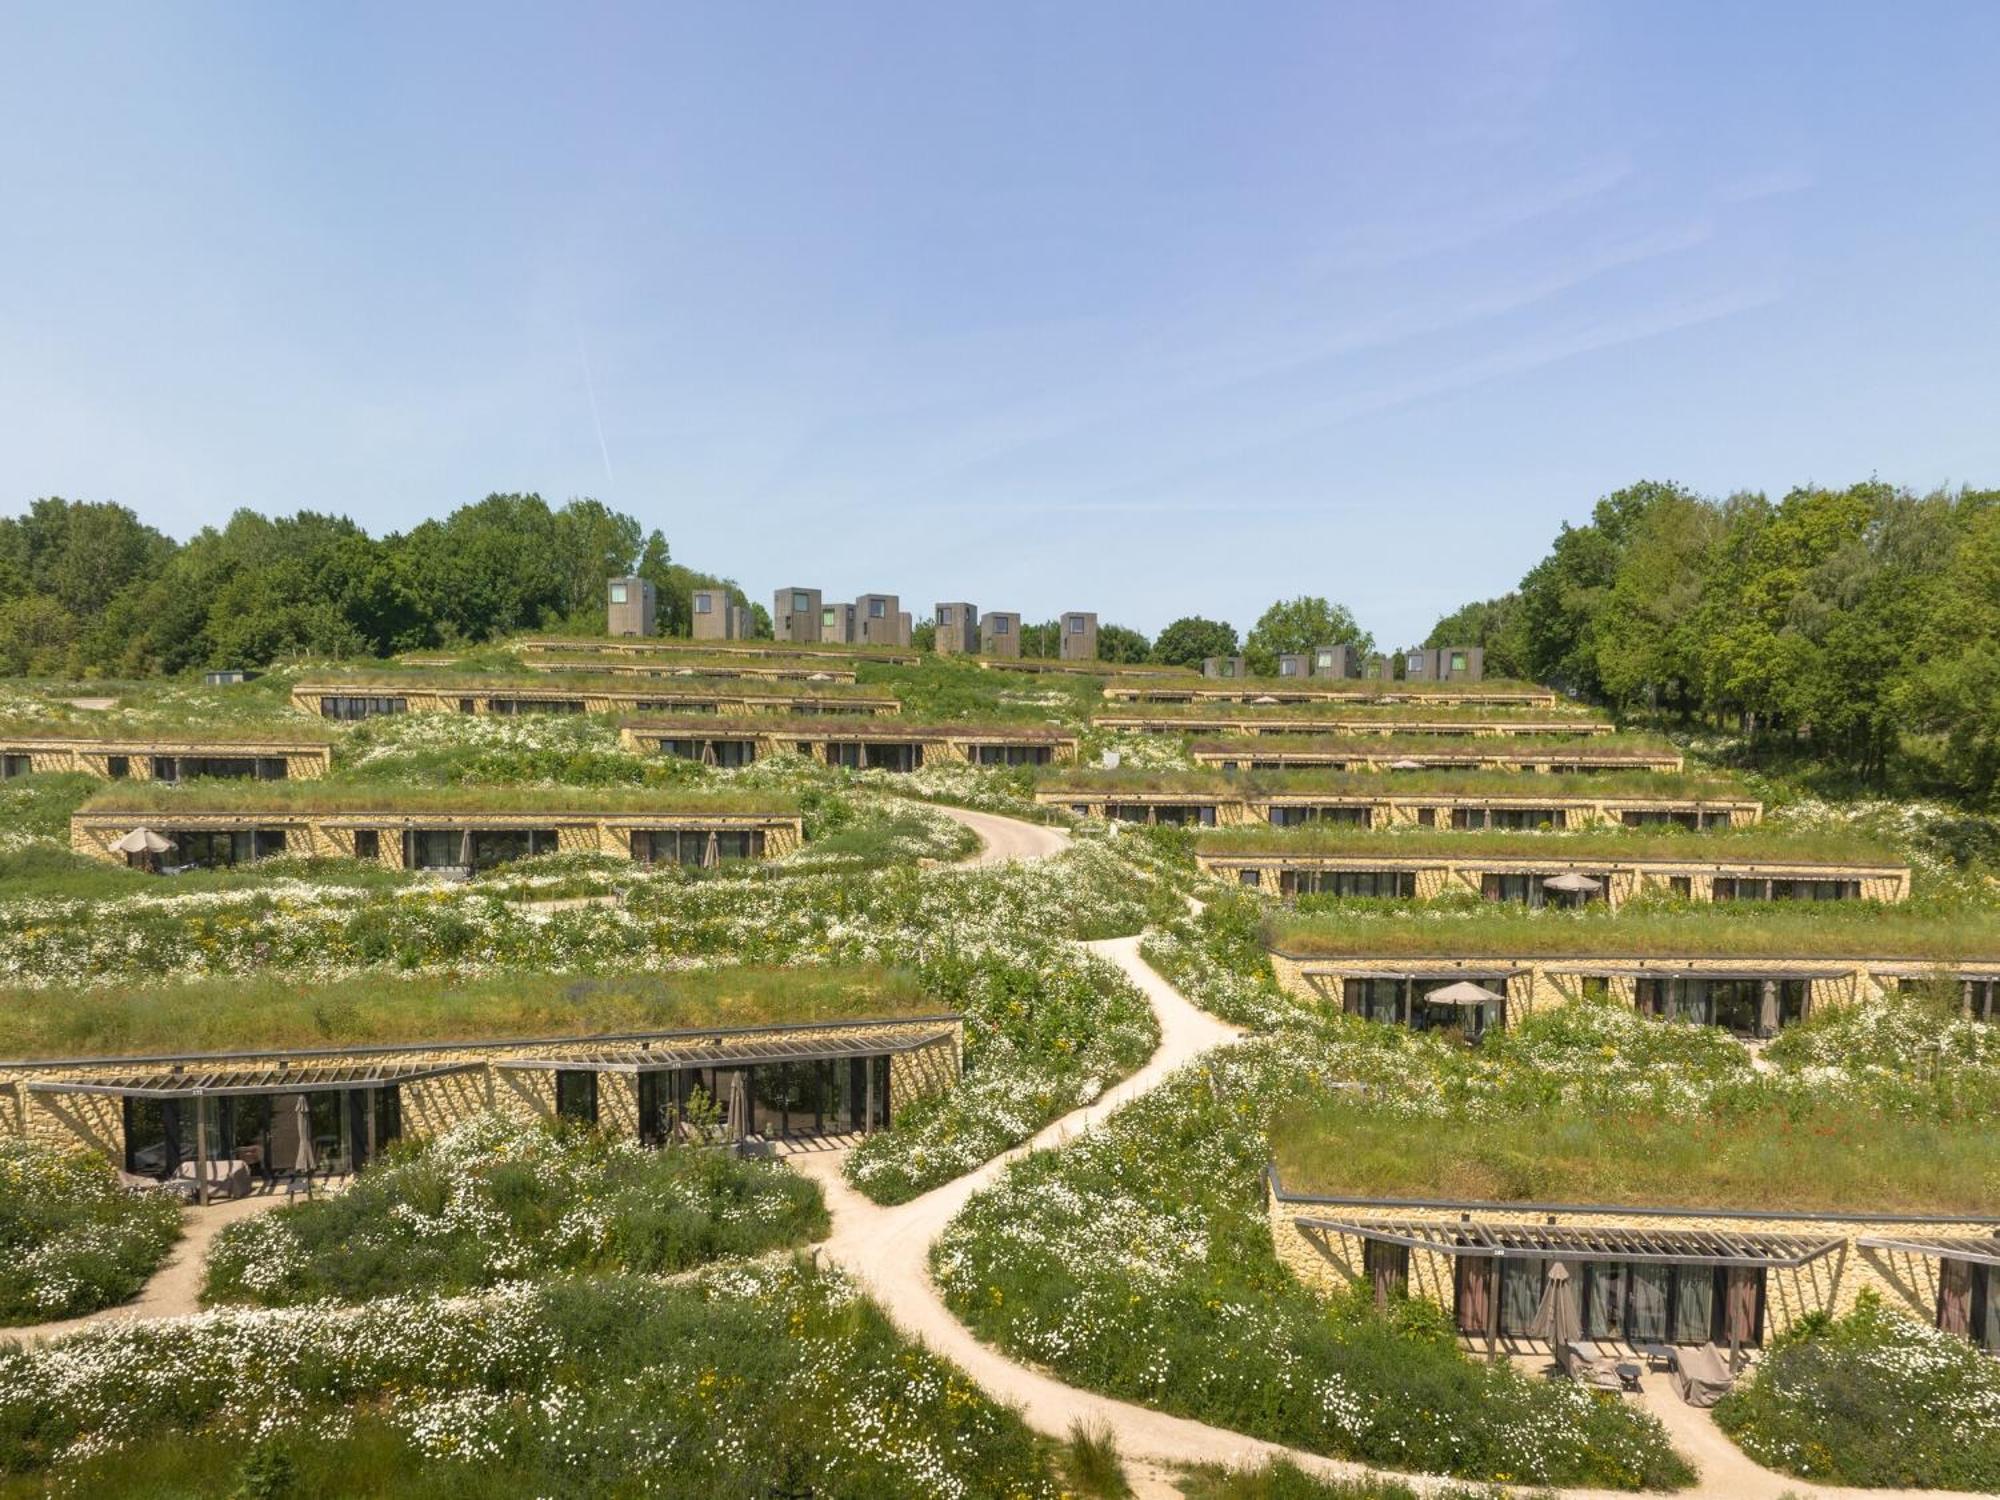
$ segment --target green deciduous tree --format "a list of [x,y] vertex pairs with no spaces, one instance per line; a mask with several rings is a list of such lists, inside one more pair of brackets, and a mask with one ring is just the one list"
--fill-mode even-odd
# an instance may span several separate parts
[[1207,658],[1234,656],[1238,650],[1238,633],[1232,625],[1198,616],[1187,616],[1174,621],[1164,628],[1152,645],[1151,660],[1157,664],[1197,667]]
[[1265,611],[1244,641],[1243,654],[1251,671],[1261,675],[1275,675],[1279,654],[1309,652],[1322,645],[1350,644],[1364,655],[1374,650],[1373,636],[1361,629],[1348,608],[1320,597],[1301,596],[1276,602]]

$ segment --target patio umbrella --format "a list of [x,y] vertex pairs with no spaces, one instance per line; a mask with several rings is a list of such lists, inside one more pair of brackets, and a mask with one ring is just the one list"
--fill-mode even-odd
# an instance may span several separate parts
[[161,854],[174,847],[176,842],[142,826],[133,830],[113,843],[111,847],[113,852],[128,854]]
[[1407,758],[1389,762],[1388,769],[1395,771],[1419,770],[1424,768],[1423,762]]
[[1273,696],[1267,695],[1262,695],[1251,700],[1252,703],[1258,705],[1272,705],[1276,704],[1280,701]]
[[1566,872],[1544,880],[1543,884],[1546,889],[1565,893],[1584,894],[1594,893],[1602,889],[1602,882],[1592,877],[1574,872]]
[[293,1095],[291,1108],[296,1139],[292,1171],[308,1178],[318,1165],[313,1139],[309,1102],[304,1093]]
[[716,868],[719,864],[719,839],[716,831],[711,831],[708,836],[701,865],[705,868]]
[[728,1095],[726,1118],[732,1138],[741,1140],[746,1134],[748,1103],[744,1072],[738,1070],[733,1073]]
[[1545,1339],[1556,1352],[1560,1363],[1561,1352],[1581,1335],[1580,1311],[1572,1278],[1562,1262],[1550,1264],[1542,1297],[1529,1330],[1530,1336]]
[[1504,996],[1470,981],[1460,981],[1430,992],[1423,997],[1425,1003],[1469,1007],[1504,1002]]
[[832,680],[831,674],[823,672],[815,672],[808,675],[806,680],[814,682],[826,682]]

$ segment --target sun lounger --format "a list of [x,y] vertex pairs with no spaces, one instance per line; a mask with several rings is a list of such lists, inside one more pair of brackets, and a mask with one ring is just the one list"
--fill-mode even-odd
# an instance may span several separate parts
[[1735,1380],[1727,1358],[1714,1344],[1679,1346],[1674,1353],[1672,1378],[1676,1391],[1687,1404],[1700,1408],[1713,1407],[1732,1387]]
[[1564,1345],[1559,1355],[1559,1362],[1565,1374],[1581,1384],[1613,1391],[1621,1391],[1624,1387],[1616,1368],[1617,1361],[1590,1341],[1576,1340]]

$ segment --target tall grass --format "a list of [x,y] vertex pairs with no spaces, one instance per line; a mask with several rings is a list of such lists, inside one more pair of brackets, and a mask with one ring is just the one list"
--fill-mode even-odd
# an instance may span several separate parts
[[1334,1100],[1293,1108],[1273,1120],[1270,1139],[1281,1182],[1288,1191],[1356,1198],[1413,1198],[1473,1202],[1558,1202],[1869,1213],[2000,1214],[2000,1135],[1970,1123],[1908,1118],[1845,1101],[1805,1109],[1774,1107],[1669,1120],[1650,1113],[1584,1114],[1571,1107],[1506,1111],[1489,1105],[1419,1122],[1365,1103]]
[[148,1054],[432,1042],[465,1039],[606,1034],[923,1014],[939,1009],[908,971],[875,967],[725,968],[587,978],[532,972],[464,979],[373,974],[321,984],[289,983],[274,979],[218,980],[80,990],[0,989],[0,1056],[15,1058]]
[[2000,927],[1989,910],[1919,911],[1867,903],[1741,903],[1693,909],[1610,912],[1593,908],[1517,911],[1483,903],[1469,906],[1437,905],[1420,911],[1320,914],[1273,913],[1266,922],[1265,937],[1274,952],[1295,956],[1446,955],[1704,956],[1785,959],[1879,958],[1923,962],[2000,958]]

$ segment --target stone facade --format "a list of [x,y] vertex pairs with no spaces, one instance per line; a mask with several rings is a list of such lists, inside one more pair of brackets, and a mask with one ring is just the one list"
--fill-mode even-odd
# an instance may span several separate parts
[[[1213,715],[1096,715],[1092,722],[1097,728],[1117,732],[1255,736],[1312,735],[1343,737],[1382,737],[1416,735],[1478,739],[1518,736],[1556,736],[1583,739],[1613,734],[1617,728],[1608,721],[1588,718],[1502,719],[1344,718],[1336,715],[1280,717],[1217,714]],[[1253,699],[1280,695],[1257,693]]]
[[1102,816],[1104,802],[1152,796],[1213,803],[1218,809],[1217,826],[1269,823],[1274,808],[1365,808],[1369,827],[1416,826],[1451,827],[1453,810],[1505,811],[1524,809],[1557,811],[1563,829],[1577,830],[1598,826],[1621,826],[1625,814],[1724,815],[1729,827],[1748,827],[1761,821],[1762,804],[1757,801],[1613,796],[1597,798],[1568,795],[1542,798],[1428,793],[1397,795],[1385,776],[1385,790],[1378,795],[1279,793],[1252,790],[1193,793],[1119,793],[1104,787],[1065,790],[1059,787],[1037,790],[1034,800],[1045,805],[1083,808],[1088,815]]
[[[404,1136],[426,1138],[475,1113],[495,1109],[529,1121],[554,1119],[556,1110],[553,1072],[506,1065],[513,1061],[578,1059],[579,1066],[609,1046],[773,1037],[792,1042],[881,1043],[889,1056],[890,1116],[914,1100],[941,1092],[956,1081],[963,1063],[963,1019],[950,1015],[938,1017],[584,1038],[435,1043],[203,1057],[106,1058],[50,1062],[0,1062],[0,1133],[26,1135],[60,1148],[92,1148],[115,1162],[123,1159],[123,1110],[118,1096],[32,1091],[31,1082],[110,1082],[180,1066],[250,1071],[280,1066],[378,1068],[471,1066],[468,1070],[405,1083],[399,1089]],[[639,1133],[636,1074],[606,1070],[599,1073],[599,1122],[609,1133],[630,1137]],[[923,1036],[949,1030],[947,1040],[899,1051]],[[718,1048],[718,1061],[728,1065],[727,1053]]]
[[[1679,752],[1603,749],[1578,740],[1574,747],[1519,747],[1497,738],[1475,746],[1468,737],[1436,749],[1371,749],[1365,737],[1346,742],[1290,742],[1275,734],[1228,741],[1197,742],[1190,747],[1189,756],[1196,765],[1231,770],[1321,769],[1376,772],[1412,766],[1418,769],[1455,770],[1499,770],[1546,774],[1586,774],[1598,770],[1683,771],[1685,762]],[[1100,717],[1092,721],[1099,729],[1112,727],[1112,721]]]
[[546,674],[585,673],[603,676],[666,679],[697,677],[707,680],[782,681],[815,681],[851,685],[857,681],[857,670],[836,660],[823,661],[809,658],[787,661],[746,659],[741,662],[718,663],[704,660],[695,665],[684,665],[668,659],[605,662],[593,660],[576,661],[552,658],[531,657],[522,659],[524,669]]
[[621,727],[620,742],[638,753],[656,753],[664,740],[749,740],[758,761],[789,750],[826,764],[830,747],[842,744],[907,745],[916,749],[920,765],[948,763],[998,763],[982,754],[1039,747],[1049,754],[1040,764],[1074,765],[1080,744],[1077,737],[1055,730],[984,729],[969,725],[917,726],[899,724],[875,729],[807,721],[730,724],[726,721],[693,719],[673,724],[634,722]]
[[1106,684],[1103,697],[1110,702],[1145,703],[1242,703],[1267,696],[1279,703],[1316,703],[1366,705],[1416,704],[1437,707],[1498,707],[1552,709],[1557,705],[1556,694],[1544,689],[1499,690],[1443,688],[1423,691],[1397,690],[1392,682],[1371,686],[1304,686],[1289,680],[1254,681],[1239,686],[1153,686],[1134,684]]
[[[1812,1312],[1849,1313],[1863,1289],[1875,1290],[1886,1304],[1926,1323],[1935,1323],[1939,1262],[1932,1257],[1857,1245],[1857,1239],[1985,1236],[2000,1231],[2000,1219],[1909,1218],[1708,1211],[1697,1209],[1438,1202],[1376,1203],[1288,1195],[1275,1183],[1267,1192],[1268,1215],[1277,1256],[1305,1284],[1328,1292],[1366,1283],[1361,1238],[1298,1224],[1299,1219],[1433,1223],[1450,1229],[1466,1217],[1485,1225],[1632,1228],[1655,1232],[1691,1231],[1740,1235],[1771,1234],[1840,1241],[1833,1251],[1798,1268],[1773,1267],[1766,1270],[1764,1336],[1767,1341]],[[1409,1254],[1409,1293],[1436,1302],[1449,1314],[1455,1310],[1454,1256],[1412,1248]]]
[[325,777],[330,767],[331,744],[310,740],[235,740],[222,736],[211,738],[136,738],[0,737],[0,756],[27,758],[27,771],[38,774],[61,772],[82,773],[106,779],[155,780],[155,758],[189,758],[282,761],[284,780],[313,780]]
[[1684,977],[1797,980],[1805,982],[1805,1016],[1823,1007],[1846,1005],[1895,991],[1902,981],[1925,982],[1946,975],[1990,975],[2000,963],[1971,964],[1910,958],[1847,958],[1804,956],[1703,956],[1563,955],[1559,956],[1378,954],[1329,957],[1290,954],[1273,949],[1269,955],[1277,981],[1288,993],[1332,1011],[1342,1010],[1343,980],[1398,975],[1438,978],[1506,977],[1506,1014],[1510,1021],[1585,997],[1586,989],[1602,980],[1611,999],[1636,1005],[1638,980]]
[[110,846],[139,826],[164,833],[284,830],[286,855],[355,859],[356,833],[376,833],[378,862],[390,868],[404,868],[403,832],[410,829],[488,831],[555,830],[559,853],[583,853],[630,857],[633,831],[761,832],[765,859],[794,852],[803,842],[803,820],[794,814],[722,814],[677,812],[665,807],[660,813],[586,813],[553,810],[547,813],[371,812],[365,809],[319,813],[280,811],[179,812],[167,809],[144,812],[78,812],[71,819],[70,844],[75,852],[118,864],[125,859]]
[[1679,894],[1696,902],[1712,901],[1717,877],[1854,881],[1859,899],[1897,903],[1909,897],[1910,869],[1896,866],[1646,857],[1604,855],[1600,857],[1483,856],[1471,848],[1457,856],[1374,854],[1316,855],[1200,853],[1196,863],[1207,873],[1237,884],[1276,891],[1285,872],[1415,872],[1417,898],[1430,900],[1454,892],[1481,893],[1485,875],[1526,875],[1534,879],[1564,873],[1581,873],[1604,882],[1604,897],[1614,909],[1637,894],[1675,890],[1675,881],[1686,882]]
[[788,714],[802,711],[858,715],[891,716],[901,713],[901,701],[892,696],[737,691],[717,689],[677,690],[669,686],[609,689],[595,684],[549,684],[497,685],[490,682],[450,686],[420,681],[405,682],[299,683],[292,689],[291,704],[304,713],[320,715],[329,698],[386,698],[403,705],[397,712],[511,713],[518,708],[526,712],[579,712],[605,714],[687,711]]

